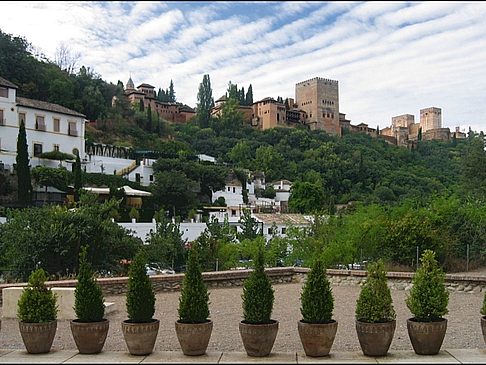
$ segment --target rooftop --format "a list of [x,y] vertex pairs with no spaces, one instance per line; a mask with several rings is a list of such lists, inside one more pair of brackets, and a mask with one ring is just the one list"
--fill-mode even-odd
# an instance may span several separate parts
[[274,224],[297,225],[306,225],[311,223],[311,217],[300,214],[287,214],[265,213],[254,213],[253,215],[259,222],[263,222],[265,224],[271,224],[276,223]]
[[62,114],[70,115],[78,117],[82,117],[85,118],[85,115],[76,111],[67,108],[57,104],[42,101],[31,99],[21,97],[17,97],[16,100],[18,106],[22,106],[41,110],[50,111]]
[[0,78],[0,86],[9,87],[9,88],[13,88],[17,89],[18,87],[14,84],[7,80],[1,77]]

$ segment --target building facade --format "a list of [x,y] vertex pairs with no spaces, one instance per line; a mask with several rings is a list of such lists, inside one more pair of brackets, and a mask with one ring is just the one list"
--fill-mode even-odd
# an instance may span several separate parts
[[31,166],[41,165],[40,155],[45,152],[57,151],[70,154],[79,153],[81,159],[85,158],[85,116],[80,113],[56,104],[16,96],[17,86],[7,80],[0,77],[0,161],[5,164],[15,165],[17,150],[17,139],[21,122],[25,125],[29,157]]

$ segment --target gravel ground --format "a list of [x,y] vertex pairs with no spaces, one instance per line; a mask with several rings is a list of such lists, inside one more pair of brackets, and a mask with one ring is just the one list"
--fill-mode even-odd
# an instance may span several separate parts
[[[210,289],[210,312],[214,324],[208,351],[229,351],[244,352],[238,328],[238,324],[242,317],[241,295],[242,287]],[[443,345],[443,349],[462,348],[484,348],[485,344],[481,332],[479,311],[481,307],[484,293],[454,293],[450,293],[448,321],[448,327]],[[286,352],[303,351],[297,329],[297,323],[300,319],[300,295],[302,284],[274,284],[275,294],[274,310],[271,318],[279,320],[279,330],[272,352]],[[354,326],[354,315],[356,300],[359,294],[359,286],[352,287],[333,287],[334,303],[333,318],[338,321],[338,328],[335,340],[331,351],[361,351]],[[157,293],[155,317],[161,321],[155,348],[156,351],[180,350],[173,323],[177,320],[178,299],[181,292]],[[111,351],[127,351],[121,330],[121,322],[126,319],[125,296],[106,296],[106,302],[115,302],[117,310],[107,315],[110,322],[110,327],[104,350]],[[405,304],[406,291],[392,290],[393,301],[397,315],[397,326],[390,350],[413,350],[407,332],[406,320],[412,316]],[[18,328],[17,319],[3,319],[0,334],[0,349],[25,349]],[[63,320],[58,322],[57,334],[53,344],[53,349],[77,349],[71,334],[69,321]]]

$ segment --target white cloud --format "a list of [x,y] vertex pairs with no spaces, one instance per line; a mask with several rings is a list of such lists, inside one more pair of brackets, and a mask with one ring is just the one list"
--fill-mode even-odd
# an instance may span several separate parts
[[136,84],[146,82],[165,89],[173,79],[178,100],[195,107],[198,87],[204,74],[210,74],[215,99],[224,93],[230,80],[246,90],[252,83],[255,100],[268,96],[294,97],[295,83],[317,76],[339,80],[341,109],[353,123],[365,122],[373,126],[378,123],[381,129],[390,123],[392,116],[407,113],[417,116],[421,107],[436,106],[443,109],[443,124],[449,127],[469,124],[486,131],[485,108],[481,99],[486,90],[486,29],[484,25],[486,3],[432,2],[265,2],[165,3],[148,2],[0,2],[1,31],[25,37],[52,58],[58,45],[63,42],[82,54],[81,64],[91,67],[107,81],[115,83],[119,80],[126,82],[130,73]]

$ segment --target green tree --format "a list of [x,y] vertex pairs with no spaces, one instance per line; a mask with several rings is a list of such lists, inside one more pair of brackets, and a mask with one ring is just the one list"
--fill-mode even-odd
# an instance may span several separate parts
[[470,196],[481,201],[486,201],[486,158],[485,143],[484,139],[478,136],[469,140],[461,160],[461,178],[464,190]]
[[139,110],[140,112],[144,112],[144,104],[143,99],[140,99],[139,104]]
[[32,197],[32,188],[29,162],[27,141],[24,121],[20,123],[18,136],[17,141],[17,153],[16,160],[17,170],[18,192],[18,201],[24,205],[30,205]]
[[136,323],[147,323],[152,321],[155,310],[155,294],[150,279],[146,273],[146,259],[143,251],[139,251],[130,265],[129,271],[128,284],[126,296],[126,307],[129,320]]
[[264,270],[264,249],[263,245],[260,245],[255,260],[255,268],[244,282],[242,297],[244,323],[253,324],[267,324],[272,323],[271,316],[273,310],[274,296],[274,291],[270,281]]
[[291,188],[291,192],[289,200],[289,209],[294,212],[303,213],[311,213],[321,211],[324,209],[325,197],[325,193],[321,186],[308,182],[302,182],[298,181],[293,184]]
[[193,246],[189,251],[188,256],[187,267],[182,284],[181,293],[179,299],[179,306],[178,311],[179,317],[179,321],[183,323],[202,323],[207,322],[209,315],[209,294],[206,285],[203,280],[202,274],[197,252],[197,246]]
[[199,87],[197,98],[197,108],[196,106],[197,113],[197,117],[198,123],[201,128],[208,128],[211,115],[211,111],[214,106],[214,99],[212,95],[212,91],[211,87],[210,78],[208,74],[204,74],[202,82]]
[[253,96],[252,85],[250,84],[245,97],[245,105],[251,106],[253,103]]
[[147,107],[147,126],[146,128],[148,132],[151,132],[153,128],[153,119],[151,106],[150,102]]
[[79,271],[77,277],[77,282],[74,294],[75,298],[74,308],[77,319],[81,322],[99,322],[103,320],[105,309],[104,299],[101,288],[94,277],[94,273],[87,259],[88,246],[83,246],[79,255]]
[[259,230],[259,225],[257,221],[251,215],[251,209],[245,209],[239,221],[242,231],[238,236],[240,241],[247,239],[252,240],[256,238],[263,233]]
[[173,81],[171,79],[168,94],[168,100],[170,102],[176,102],[176,98],[175,93]]
[[444,285],[445,279],[445,274],[439,265],[435,258],[435,252],[431,250],[425,250],[421,257],[421,266],[416,272],[412,280],[412,288],[406,299],[406,304],[408,308],[414,316],[417,321],[426,322],[436,321],[442,318],[442,316],[448,313],[448,308],[449,293]]
[[332,321],[332,317],[334,306],[334,300],[331,286],[326,274],[326,270],[322,262],[318,258],[314,262],[305,282],[301,294],[301,306],[300,310],[303,318],[303,322],[310,323],[328,323]]

